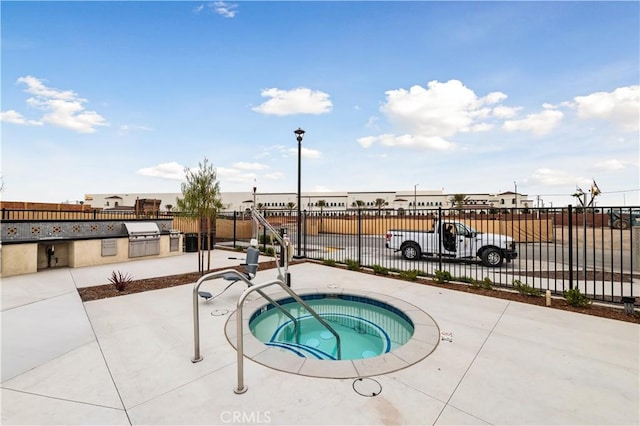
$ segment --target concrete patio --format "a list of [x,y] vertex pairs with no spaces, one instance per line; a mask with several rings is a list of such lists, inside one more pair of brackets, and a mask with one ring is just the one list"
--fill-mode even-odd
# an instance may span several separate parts
[[[239,396],[233,392],[236,385],[236,352],[225,336],[225,326],[244,287],[239,283],[211,303],[200,301],[201,362],[192,364],[193,349],[192,284],[83,303],[76,288],[105,284],[112,270],[130,273],[135,279],[194,271],[197,264],[195,253],[186,253],[181,256],[78,269],[59,268],[1,280],[2,361],[2,424],[154,425],[233,424],[324,425],[421,424],[507,424],[636,425],[640,423],[640,329],[638,325],[496,299],[308,263],[291,266],[293,289],[334,287],[358,293],[374,292],[398,298],[430,314],[441,331],[453,333],[453,341],[441,341],[432,353],[418,363],[391,373],[372,377],[383,388],[379,396],[365,397],[354,391],[354,379],[313,378],[274,370],[248,359],[244,361],[247,392]],[[216,249],[212,263],[215,268],[241,263],[227,257],[239,255]],[[276,277],[276,270],[259,271],[256,284]],[[205,283],[202,287],[215,292],[227,284],[219,280]]]

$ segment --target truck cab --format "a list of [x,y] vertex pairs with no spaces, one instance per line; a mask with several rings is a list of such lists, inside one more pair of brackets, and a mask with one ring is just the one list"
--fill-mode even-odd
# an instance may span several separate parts
[[459,259],[479,257],[484,266],[495,267],[501,266],[505,260],[509,262],[517,256],[514,239],[505,235],[482,233],[464,223],[455,221],[436,221],[430,231],[400,230],[388,230],[386,237],[386,247],[395,251],[400,251],[403,257],[408,260],[416,260],[424,256],[436,256],[441,255],[446,257]]

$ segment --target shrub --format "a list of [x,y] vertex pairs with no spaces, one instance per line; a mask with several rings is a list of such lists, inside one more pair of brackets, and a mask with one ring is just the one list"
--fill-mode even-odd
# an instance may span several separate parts
[[386,268],[382,266],[378,265],[372,265],[372,267],[374,274],[379,275],[387,275],[389,274],[389,270]]
[[513,282],[513,286],[515,290],[516,290],[521,294],[535,296],[540,296],[542,295],[541,291],[532,287],[525,283],[523,283],[519,280],[514,280]]
[[481,281],[476,281],[471,285],[475,288],[481,288],[489,290],[493,289],[492,288],[492,280],[487,277],[486,277]]
[[346,265],[348,270],[359,271],[360,269],[360,265],[358,261],[350,259],[346,259],[345,262]]
[[476,280],[474,278],[466,276],[462,276],[457,278],[456,279],[456,280],[464,283],[475,284],[476,282]]
[[399,276],[403,279],[410,281],[416,281],[418,276],[421,272],[417,270],[409,270],[407,271],[400,271]]
[[323,259],[323,264],[329,266],[336,266],[336,261],[332,259],[325,259],[324,261]]
[[264,254],[270,256],[274,256],[274,248],[270,247],[268,247],[264,250]]
[[435,282],[440,283],[445,283],[451,281],[452,277],[450,273],[451,272],[446,271],[436,270],[435,273]]
[[129,283],[132,281],[132,276],[127,273],[122,273],[121,271],[115,272],[117,271],[112,271],[111,278],[110,276],[109,280],[115,287],[118,292],[124,291]]
[[259,244],[272,244],[272,236],[269,234],[266,235],[262,234],[261,236],[260,234],[258,240]]
[[581,293],[580,289],[576,287],[565,292],[564,293],[564,297],[567,302],[572,306],[577,307],[585,307],[590,306],[592,302],[587,296]]

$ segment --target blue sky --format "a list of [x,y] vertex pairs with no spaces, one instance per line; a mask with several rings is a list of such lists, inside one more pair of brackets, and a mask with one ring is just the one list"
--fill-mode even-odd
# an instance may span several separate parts
[[222,191],[249,191],[255,184],[260,192],[295,192],[297,187],[297,144],[293,131],[301,126],[306,132],[302,145],[302,191],[355,191],[444,189],[447,193],[494,193],[513,189],[553,206],[567,205],[578,185],[587,192],[594,178],[602,192],[597,201],[601,205],[640,205],[640,6],[639,2],[27,2],[1,2],[1,103],[3,200],[55,202],[82,200],[85,193],[179,192],[185,167],[196,167],[205,156],[216,166]]

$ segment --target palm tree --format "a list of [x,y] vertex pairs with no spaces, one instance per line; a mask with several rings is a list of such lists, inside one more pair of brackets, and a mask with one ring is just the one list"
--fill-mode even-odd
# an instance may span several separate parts
[[317,205],[320,209],[320,214],[322,217],[323,211],[323,210],[327,205],[326,201],[324,200],[319,200],[317,203]]
[[198,264],[200,273],[204,271],[204,266],[200,251],[201,245],[202,223],[206,221],[206,226],[208,238],[207,253],[208,251],[207,266],[207,270],[210,270],[211,249],[212,242],[210,237],[212,219],[215,221],[217,214],[223,207],[221,200],[219,184],[217,180],[217,173],[213,165],[208,163],[208,159],[205,157],[203,162],[199,163],[199,169],[195,171],[185,167],[186,183],[181,184],[182,198],[177,199],[177,206],[183,215],[197,220],[198,238],[197,237],[198,255]]
[[286,206],[289,211],[289,216],[291,216],[291,213],[296,206],[296,203],[292,202],[288,202]]
[[469,201],[469,198],[464,194],[454,194],[450,199],[452,206],[460,210],[462,210],[463,209],[465,204]]
[[380,216],[381,210],[383,206],[387,206],[388,204],[388,202],[383,199],[379,198],[378,198],[374,201],[374,205],[378,208],[378,216]]
[[364,206],[365,205],[364,201],[360,200],[357,200],[352,203],[352,207],[360,208]]
[[172,204],[166,204],[165,207],[168,212],[170,212],[172,210],[173,206]]

